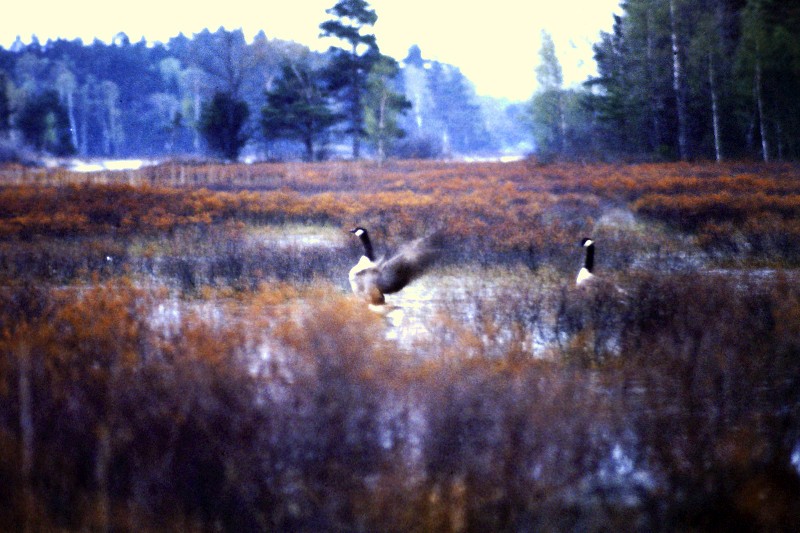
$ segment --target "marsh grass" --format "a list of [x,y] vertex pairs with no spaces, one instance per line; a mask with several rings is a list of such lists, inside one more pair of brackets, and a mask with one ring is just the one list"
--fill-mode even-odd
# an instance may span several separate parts
[[[800,446],[800,301],[792,240],[778,241],[773,230],[789,221],[780,214],[761,223],[726,221],[749,244],[760,234],[773,270],[754,270],[726,244],[705,241],[720,229],[678,230],[674,219],[693,203],[633,205],[642,194],[733,189],[738,196],[756,184],[781,195],[796,179],[785,167],[768,167],[763,180],[719,176],[718,169],[700,180],[693,166],[614,168],[391,163],[378,172],[369,165],[169,167],[83,177],[108,184],[128,179],[130,188],[58,189],[77,176],[14,168],[9,174],[41,188],[3,189],[0,306],[0,530],[237,531],[608,531],[791,531],[800,526],[800,481],[796,459]],[[389,299],[402,313],[388,319],[370,312],[349,295],[346,273],[362,252],[346,229],[363,220],[374,230],[381,253],[439,223],[446,229],[448,248],[432,271]],[[597,272],[610,282],[591,292],[572,287],[583,254],[577,240],[586,233],[598,239]],[[119,217],[95,193],[132,216]],[[737,269],[716,268],[727,260]]]
[[[6,498],[28,493],[38,510],[35,518],[17,504],[4,507],[3,526],[78,529],[107,526],[124,529],[203,528],[212,523],[224,529],[327,529],[341,527],[412,530],[555,528],[560,529],[706,529],[743,523],[756,530],[797,523],[797,473],[789,461],[800,437],[797,391],[800,295],[787,280],[714,279],[682,275],[631,279],[618,319],[598,324],[592,307],[577,306],[575,327],[585,333],[605,327],[617,338],[614,351],[596,351],[588,338],[573,334],[571,344],[536,353],[514,333],[538,328],[555,336],[563,326],[548,316],[553,307],[578,305],[586,295],[567,291],[542,304],[536,292],[521,293],[508,275],[499,275],[504,284],[493,294],[517,296],[494,300],[468,289],[462,300],[475,308],[472,327],[440,320],[428,341],[406,346],[387,337],[388,324],[330,283],[267,282],[252,292],[212,292],[187,299],[166,288],[142,289],[127,283],[102,283],[94,288],[6,288],[1,291],[3,339],[3,477],[11,483]],[[19,454],[30,454],[28,470],[20,470]],[[29,437],[19,431],[27,416],[33,429]],[[20,382],[30,382],[32,395],[21,394]],[[518,279],[531,280],[538,275],[518,270]],[[93,511],[101,502],[112,511],[101,515]]]

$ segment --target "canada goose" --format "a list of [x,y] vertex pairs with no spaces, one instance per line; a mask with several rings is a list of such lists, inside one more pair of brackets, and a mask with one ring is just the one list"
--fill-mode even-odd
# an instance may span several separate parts
[[580,287],[585,286],[598,278],[593,274],[594,260],[595,244],[593,240],[589,238],[583,238],[581,244],[585,249],[585,254],[584,265],[579,271],[576,280],[576,286]]
[[435,258],[438,252],[439,242],[439,236],[435,235],[419,238],[404,245],[392,257],[376,259],[371,241],[367,230],[362,227],[357,227],[350,231],[360,239],[364,248],[364,254],[353,268],[349,271],[349,281],[354,294],[369,304],[371,309],[377,310],[385,304],[385,294],[396,293],[422,274]]
[[595,241],[590,238],[583,238],[580,243],[585,249],[585,254],[584,265],[579,271],[576,280],[576,287],[580,289],[587,288],[591,288],[592,293],[602,288],[602,292],[606,294],[615,294],[620,297],[624,297],[628,296],[628,291],[618,285],[614,282],[604,276],[596,276],[593,271],[594,267]]

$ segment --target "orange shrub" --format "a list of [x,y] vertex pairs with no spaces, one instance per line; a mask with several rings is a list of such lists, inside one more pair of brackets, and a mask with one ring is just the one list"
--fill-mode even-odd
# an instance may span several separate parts
[[800,181],[796,166],[788,164],[690,163],[625,165],[537,164],[531,160],[512,163],[472,163],[441,161],[391,161],[381,165],[369,162],[271,163],[248,165],[180,165],[172,163],[131,171],[82,174],[55,169],[24,169],[14,166],[0,168],[0,172],[0,238],[38,235],[159,234],[188,226],[202,226],[232,221],[258,223],[318,221],[347,226],[363,224],[400,239],[442,226],[451,238],[492,253],[523,252],[532,243],[552,242],[562,246],[572,243],[577,233],[588,232],[607,206],[621,207],[684,232],[698,234],[707,224],[731,222],[739,230],[750,218],[763,217],[773,221],[795,219],[800,212]]

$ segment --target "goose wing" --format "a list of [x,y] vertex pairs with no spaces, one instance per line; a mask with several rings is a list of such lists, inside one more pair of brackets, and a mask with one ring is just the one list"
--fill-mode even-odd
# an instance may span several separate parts
[[378,276],[376,281],[378,289],[385,294],[390,294],[399,291],[423,273],[437,257],[440,250],[440,239],[434,235],[417,239],[406,244],[398,250],[396,254],[378,264]]

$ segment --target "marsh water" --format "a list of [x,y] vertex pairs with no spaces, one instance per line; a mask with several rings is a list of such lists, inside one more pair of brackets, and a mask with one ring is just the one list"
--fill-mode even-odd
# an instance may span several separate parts
[[[381,318],[386,338],[406,353],[422,358],[456,349],[462,357],[502,358],[513,351],[544,360],[556,360],[572,348],[580,332],[563,323],[564,308],[576,303],[572,293],[573,271],[559,272],[551,268],[532,269],[520,264],[500,266],[450,265],[435,267],[401,291],[387,296],[387,311]],[[604,456],[582,482],[571,487],[562,497],[586,503],[598,489],[607,494],[615,506],[634,507],[642,505],[642,494],[658,492],[662,480],[643,458],[643,449],[632,412],[652,410],[653,383],[619,386],[596,378],[590,364],[580,379],[583,386],[592,388],[599,397],[619,396],[629,415],[623,415],[612,433],[620,437],[603,444]],[[338,228],[288,225],[262,228],[248,234],[248,245],[259,246],[266,243],[272,248],[302,260],[308,254],[324,254],[346,259],[331,259],[321,276],[326,279],[328,290],[349,298],[347,272],[350,263],[357,261],[360,249],[352,243],[350,234]],[[227,319],[213,302],[187,302],[174,298],[161,303],[153,319],[168,329],[189,308],[211,324]],[[421,447],[429,424],[422,404],[409,401],[403,405],[409,418],[406,439],[419,444],[407,450],[411,463],[424,452]],[[709,268],[704,271],[711,277],[741,280],[745,284],[769,282],[779,275],[795,278],[796,274],[768,269]],[[259,358],[266,360],[282,357],[280,348],[266,335],[256,351]],[[795,442],[790,455],[791,467],[800,474],[800,442]],[[595,349],[614,352],[614,332],[600,344],[595,340]],[[603,441],[608,430],[601,425],[592,439]],[[388,403],[382,407],[389,413],[402,408]],[[537,477],[537,467],[533,465],[530,476]],[[587,324],[578,320],[579,328]]]

